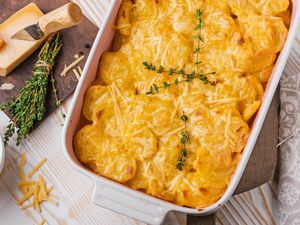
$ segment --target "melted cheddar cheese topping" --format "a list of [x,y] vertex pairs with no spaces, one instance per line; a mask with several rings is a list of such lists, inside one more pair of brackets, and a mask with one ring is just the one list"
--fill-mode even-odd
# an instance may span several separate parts
[[[75,136],[74,141],[75,151],[80,161],[93,171],[99,174],[151,195],[185,206],[199,208],[211,205],[221,197],[226,189],[237,164],[240,158],[250,132],[250,124],[261,103],[265,87],[273,68],[276,59],[285,42],[290,17],[289,0],[133,0],[124,0],[122,4],[114,27],[117,31],[112,51],[104,53],[101,58],[98,71],[98,79],[86,92],[82,113],[89,123],[80,129]],[[161,89],[158,94],[145,95],[153,83],[173,82],[175,78],[181,78],[179,74],[158,73],[144,69],[143,62],[150,62],[157,66],[162,65],[166,68],[183,68],[187,71],[193,71],[196,55],[193,53],[198,44],[193,37],[199,33],[195,30],[197,9],[202,9],[204,25],[201,32],[204,41],[200,43],[199,59],[201,72],[206,73],[214,71],[208,78],[216,82],[216,86],[206,84],[198,79]],[[187,153],[182,172],[175,167],[181,152],[180,134],[184,131],[184,124],[180,118],[183,109],[188,118],[186,125],[191,139],[186,145]]]

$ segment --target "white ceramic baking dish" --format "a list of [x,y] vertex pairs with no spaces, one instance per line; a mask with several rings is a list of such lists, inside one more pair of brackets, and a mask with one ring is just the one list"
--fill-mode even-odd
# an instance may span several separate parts
[[95,204],[145,222],[149,224],[161,224],[166,215],[169,211],[177,211],[190,214],[205,215],[213,213],[229,199],[233,193],[243,173],[256,141],[263,123],[272,99],[287,60],[295,35],[297,26],[300,19],[300,2],[296,0],[293,1],[293,6],[292,19],[287,39],[284,47],[279,56],[275,67],[268,83],[262,104],[253,125],[251,133],[243,152],[241,159],[222,198],[212,205],[200,211],[192,208],[182,207],[129,188],[123,185],[96,174],[89,170],[79,162],[73,150],[73,137],[80,125],[81,111],[83,103],[84,95],[87,89],[96,78],[99,59],[104,51],[110,48],[114,35],[114,31],[112,28],[122,0],[113,0],[102,26],[96,38],[85,67],[81,78],[75,92],[64,127],[63,136],[64,154],[68,160],[77,170],[95,180],[96,184],[93,197]]

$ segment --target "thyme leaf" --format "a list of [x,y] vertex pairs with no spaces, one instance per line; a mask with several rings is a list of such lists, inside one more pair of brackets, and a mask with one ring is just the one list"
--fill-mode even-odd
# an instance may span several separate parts
[[178,158],[177,162],[176,167],[178,170],[182,171],[185,162],[185,158],[187,155],[186,143],[190,141],[189,132],[188,134],[187,128],[187,124],[188,118],[185,114],[184,111],[182,111],[183,113],[181,117],[180,118],[184,123],[184,130],[181,134],[180,141],[182,145],[182,147],[180,155]]
[[209,80],[207,76],[209,75],[213,75],[216,73],[214,72],[206,73],[204,74],[200,73],[198,74],[194,71],[191,72],[193,73],[185,73],[182,68],[181,71],[176,70],[174,73],[181,75],[183,79],[179,80],[178,78],[175,78],[173,82],[167,83],[169,82],[163,82],[161,85],[155,84],[150,85],[149,89],[146,93],[146,95],[157,94],[159,93],[160,89],[166,89],[171,86],[177,85],[184,82],[190,82],[195,79],[199,79],[200,80],[205,84],[209,84],[213,86],[217,85],[216,84],[216,82],[212,81]]

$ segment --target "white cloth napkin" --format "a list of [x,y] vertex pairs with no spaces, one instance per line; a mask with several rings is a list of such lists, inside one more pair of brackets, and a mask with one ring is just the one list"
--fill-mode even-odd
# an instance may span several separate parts
[[278,201],[278,214],[277,218],[280,225],[300,225],[300,32],[300,26],[298,29],[298,34],[295,41],[286,66],[280,82],[280,99],[281,103],[280,116],[279,141],[283,142],[280,146],[280,164],[279,179],[277,199]]
[[[284,73],[280,82],[280,98],[281,102],[280,119],[280,140],[286,140],[280,147],[280,170],[278,192],[278,223],[281,225],[300,225],[300,131],[300,73],[295,73],[293,76],[288,73]],[[294,49],[290,57],[290,61],[294,61],[298,68],[300,61],[300,52],[295,52]]]

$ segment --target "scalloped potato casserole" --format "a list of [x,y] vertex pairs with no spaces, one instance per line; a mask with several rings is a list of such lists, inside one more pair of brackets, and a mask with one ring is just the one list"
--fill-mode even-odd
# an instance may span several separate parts
[[224,193],[240,158],[250,132],[250,127],[264,95],[264,89],[274,66],[277,56],[284,44],[287,34],[290,17],[290,2],[285,0],[123,0],[115,25],[116,34],[112,50],[103,54],[100,61],[97,80],[86,92],[82,113],[88,122],[77,133],[74,138],[75,152],[80,161],[94,172],[138,190],[179,205],[197,208],[207,207],[217,201]]

